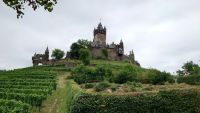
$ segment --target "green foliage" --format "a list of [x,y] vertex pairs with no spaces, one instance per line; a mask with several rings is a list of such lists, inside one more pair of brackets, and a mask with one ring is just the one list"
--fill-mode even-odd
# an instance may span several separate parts
[[115,75],[114,82],[117,83],[122,84],[127,82],[128,81],[138,81],[137,78],[137,73],[136,75],[137,70],[134,69],[133,66],[129,65],[127,65],[121,68],[123,69],[121,70]]
[[196,74],[200,74],[200,68],[198,64],[193,63],[193,61],[190,61],[186,63],[182,66],[182,70],[178,70],[177,73],[179,76],[190,75]]
[[106,68],[101,65],[98,65],[100,66],[96,66],[98,67],[96,68],[94,73],[94,77],[100,80],[103,80],[105,78],[106,74]]
[[153,69],[155,70],[150,70],[148,75],[147,78],[146,78],[140,82],[145,83],[150,83],[156,85],[156,84],[165,85],[163,84],[167,81],[171,83],[175,83],[174,82],[173,76],[169,73],[165,72],[161,72],[157,70]]
[[78,41],[72,44],[70,48],[71,58],[78,59],[79,59],[80,55],[80,50],[83,49],[90,49],[91,43],[90,41],[82,39],[79,39]]
[[105,76],[105,80],[110,81],[108,82],[113,82],[114,80],[114,76],[113,71],[109,68],[107,66]]
[[83,83],[97,82],[102,81],[108,76],[112,74],[112,71],[108,69],[106,69],[106,67],[100,65],[98,66],[94,69],[90,67],[85,66],[81,64],[81,65],[76,66],[72,72],[73,77],[76,82],[80,84]]
[[181,76],[177,78],[177,82],[180,83],[185,83],[193,85],[200,85],[200,75],[191,75],[189,76],[182,76],[184,77]]
[[31,109],[31,106],[28,104],[23,103],[19,101],[12,100],[8,100],[0,99],[0,113],[30,113]]
[[51,56],[55,59],[57,60],[61,60],[59,59],[63,58],[64,54],[65,54],[64,51],[63,51],[59,49],[54,49]]
[[70,113],[97,113],[95,112],[102,113],[199,113],[200,111],[200,92],[197,90],[171,90],[169,91],[162,91],[157,94],[152,93],[148,94],[147,93],[134,95],[103,95],[99,94],[83,93],[79,93],[73,100],[71,107]]
[[80,57],[80,59],[84,65],[89,65],[90,63],[91,58],[90,51],[87,49],[82,49],[79,51]]
[[[59,72],[65,71],[66,70],[62,70],[64,66],[59,66],[53,67],[51,66],[39,67],[35,66],[37,67],[32,67],[21,69],[17,69],[0,73],[0,112],[3,113],[29,113],[31,109],[31,106],[40,107],[41,107],[42,103],[48,96],[52,94],[52,91],[56,89],[57,85],[56,83],[56,79],[55,75]],[[5,100],[4,99],[6,100],[4,105],[1,100]]]
[[83,83],[87,83],[88,82],[88,78],[90,75],[88,74],[92,72],[91,71],[88,67],[81,64],[81,65],[76,66],[73,70],[71,74],[72,74],[75,81],[80,84]]
[[[138,82],[150,84],[164,84],[165,82],[174,83],[174,77],[169,73],[165,72],[161,72],[157,70],[153,69],[146,70],[138,67],[134,65],[129,64],[123,65],[123,63],[117,65],[109,64],[104,64],[98,65],[95,67],[87,67],[86,71],[84,66],[83,71],[77,72],[79,71],[76,71],[77,77],[80,78],[80,81],[78,82],[76,77],[75,81],[79,83],[96,82],[104,80],[106,80],[110,82],[113,82],[121,84],[125,83],[128,81],[134,82]],[[83,82],[80,82],[81,81]]]
[[2,72],[6,72],[6,70],[1,70],[0,68],[0,74]]
[[95,85],[95,89],[98,93],[98,91],[102,91],[109,87],[111,85],[107,82],[99,82],[101,83],[97,83],[96,87]]
[[127,82],[127,85],[137,87],[142,87],[142,84],[138,82]]
[[126,71],[121,71],[115,76],[114,81],[116,83],[122,84],[128,82],[126,81],[131,81],[132,79],[131,75],[128,75],[130,74]]
[[82,90],[73,80],[68,80],[66,81],[67,85],[66,83],[67,87],[67,96],[66,94],[67,99],[66,106],[68,111],[66,112],[69,113],[70,113],[70,108],[72,104],[74,99],[75,99],[75,97],[79,95],[80,92],[81,94]]
[[108,53],[107,49],[103,49],[101,50],[102,54],[102,57],[105,59],[109,58],[108,57]]
[[93,88],[95,85],[92,83],[86,83],[85,86],[86,89],[91,88]]
[[23,13],[25,12],[21,11],[25,9],[25,4],[28,4],[28,6],[31,6],[33,10],[36,10],[37,8],[42,6],[43,8],[44,6],[44,9],[49,11],[50,13],[53,9],[53,7],[57,2],[57,0],[22,0],[24,1],[20,0],[3,0],[4,3],[8,6],[15,10],[17,14],[17,18],[21,17],[25,14]]

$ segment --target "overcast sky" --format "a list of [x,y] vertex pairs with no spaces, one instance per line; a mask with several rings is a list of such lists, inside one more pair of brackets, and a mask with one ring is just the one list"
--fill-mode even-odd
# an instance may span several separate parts
[[126,54],[133,49],[137,60],[139,61],[142,67],[151,68],[156,68],[170,72],[174,72],[182,67],[180,66],[187,61],[192,60],[199,64],[200,56],[200,0],[60,0],[54,8],[53,12],[49,13],[40,7],[35,13],[32,9],[25,7],[25,16],[21,19],[17,19],[15,11],[8,7],[1,1],[0,2],[0,69],[9,69],[30,66],[32,65],[31,57],[35,52],[39,53],[43,53],[48,44],[50,50],[55,48],[59,48],[65,51],[69,50],[71,44],[81,38],[92,40],[93,38],[93,30],[99,22],[101,17],[102,24],[107,27],[107,42],[110,43],[114,42],[118,43],[121,38],[124,42]]

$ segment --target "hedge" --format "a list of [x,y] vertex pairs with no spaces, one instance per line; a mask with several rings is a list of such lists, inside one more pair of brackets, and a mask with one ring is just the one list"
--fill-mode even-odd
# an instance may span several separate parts
[[71,97],[73,96],[70,101],[71,101],[70,108],[70,113],[200,113],[200,91],[193,89],[187,89],[183,90],[173,90],[161,91],[157,93],[149,93],[151,94],[143,93],[135,95],[126,95],[128,94],[121,95],[112,95],[97,93],[88,93],[84,91],[78,91],[78,93],[71,95]]
[[200,85],[200,75],[188,75],[190,76],[178,77],[177,82],[180,83],[185,83],[193,85]]

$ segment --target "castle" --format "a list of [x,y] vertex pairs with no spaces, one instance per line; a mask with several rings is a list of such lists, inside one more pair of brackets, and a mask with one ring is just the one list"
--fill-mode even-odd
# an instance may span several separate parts
[[34,66],[41,64],[43,65],[47,65],[49,60],[49,51],[48,47],[47,47],[44,54],[36,54],[36,52],[32,58],[32,62]]
[[[91,54],[93,59],[103,59],[114,60],[127,61],[129,62],[137,65],[140,66],[140,65],[135,59],[135,57],[133,51],[132,52],[131,50],[129,55],[125,55],[124,52],[124,45],[122,40],[118,43],[120,44],[115,44],[114,42],[111,44],[107,44],[106,41],[106,33],[107,33],[105,25],[104,28],[101,23],[102,22],[100,22],[97,27],[98,28],[94,28],[93,33],[93,41],[91,43]],[[49,60],[49,53],[48,46],[44,54],[36,54],[36,52],[32,58],[33,64],[33,65],[37,65],[40,64],[44,65],[51,64],[51,60]],[[67,52],[66,58],[71,58],[70,52]]]
[[108,56],[107,56],[109,60],[121,60],[125,59],[124,51],[124,47],[122,39],[119,44],[115,44],[114,42],[111,44],[110,45],[106,43],[106,27],[103,27],[101,23],[99,23],[97,28],[94,28],[93,35],[94,35],[93,42],[91,44],[91,51],[92,57],[96,59],[96,58],[100,58],[105,55],[103,55],[103,50],[106,50],[108,54]]
[[107,51],[107,59],[112,60],[128,61],[129,62],[137,65],[140,66],[140,65],[135,59],[135,57],[133,51],[134,50],[130,51],[129,55],[125,55],[124,52],[124,45],[122,40],[118,43],[120,44],[115,44],[114,42],[111,44],[107,44],[106,41],[106,33],[107,33],[105,25],[104,28],[101,23],[102,22],[100,22],[97,27],[98,28],[94,28],[93,33],[93,37],[94,35],[93,41],[91,43],[91,53],[93,58],[95,59],[102,58],[102,56],[105,57],[104,52],[102,51]]

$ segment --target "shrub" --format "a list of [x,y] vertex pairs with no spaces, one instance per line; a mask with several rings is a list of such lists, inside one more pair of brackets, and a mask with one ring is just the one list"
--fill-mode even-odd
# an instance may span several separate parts
[[116,91],[116,90],[118,86],[116,85],[111,85],[110,87],[112,91]]
[[200,75],[188,75],[190,76],[185,76],[181,77],[181,76],[177,78],[177,82],[180,83],[185,83],[193,85],[200,85]]
[[135,86],[133,87],[142,87],[142,84],[138,82],[129,82],[128,80],[127,85]]
[[131,95],[106,95],[86,93],[82,93],[74,99],[72,104],[70,113],[199,113],[200,111],[200,100],[199,95],[200,97],[200,92],[196,90],[172,90],[170,91],[162,91],[156,94],[155,93],[149,94],[137,94],[137,96]]
[[69,113],[200,113],[200,91],[197,89],[191,89],[171,90],[161,91],[157,93],[153,92],[146,92],[128,95],[119,95],[111,94],[113,95],[108,94],[94,93],[88,93],[81,89],[80,88],[76,83],[71,80],[67,80],[67,89],[68,89],[67,93],[68,97],[67,102],[67,107],[71,109]]
[[97,66],[96,70],[95,71],[94,76],[95,76],[97,80],[103,80],[106,74],[106,68],[103,66]]
[[114,76],[112,70],[110,68],[106,68],[106,70],[105,79],[109,81],[109,82],[113,82]]
[[138,70],[131,65],[128,65],[124,66],[123,70],[126,71],[129,76],[131,76],[131,81],[133,81],[137,82],[138,81],[137,76],[137,72]]
[[150,70],[148,74],[146,79],[141,82],[146,83],[150,83],[155,85],[158,84],[162,85],[167,81],[171,83],[175,83],[174,82],[173,76],[169,73],[165,72],[161,72],[157,70],[153,69],[155,70]]
[[104,67],[98,66],[94,71],[92,68],[85,66],[81,64],[81,65],[76,66],[72,72],[73,77],[76,82],[80,84],[83,83],[98,82],[104,80],[104,78],[106,71]]
[[81,64],[81,65],[76,66],[72,72],[73,77],[76,82],[79,83],[79,84],[88,82],[91,78],[92,74],[91,76],[92,72],[92,70],[88,68],[88,67]]
[[82,49],[79,51],[80,57],[80,59],[84,65],[89,65],[90,64],[91,54],[90,56],[90,51],[87,49]]
[[106,89],[106,88],[110,86],[111,85],[107,82],[102,82],[98,83],[95,87],[95,90],[98,91],[102,91]]
[[93,88],[95,85],[91,83],[86,83],[85,86],[86,89]]
[[126,81],[131,81],[132,77],[130,76],[128,72],[124,71],[122,71],[118,73],[115,77],[114,82],[117,83],[122,84],[128,82]]

